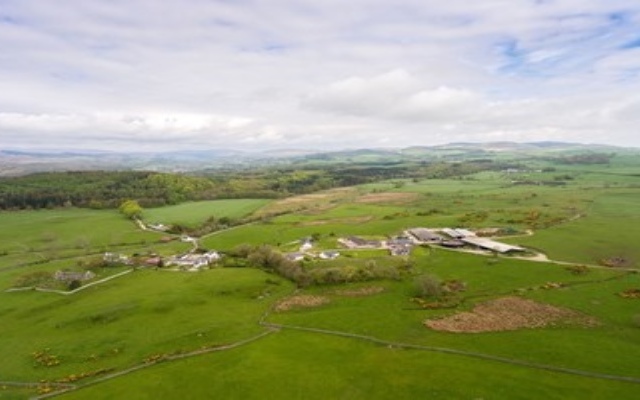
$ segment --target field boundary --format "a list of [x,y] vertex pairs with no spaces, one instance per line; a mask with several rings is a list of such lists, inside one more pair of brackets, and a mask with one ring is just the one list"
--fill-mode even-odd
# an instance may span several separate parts
[[92,282],[70,291],[59,290],[53,289],[49,289],[37,287],[32,287],[10,288],[5,290],[5,292],[11,292],[32,291],[30,290],[41,292],[49,293],[53,293],[67,296],[68,295],[72,295],[93,286],[115,279],[130,273],[134,271],[134,269],[130,269],[110,276],[97,281]]
[[[185,359],[215,352],[230,350],[253,343],[279,330],[278,328],[268,327],[268,329],[256,335],[230,344],[196,350],[191,352],[164,356],[155,360],[138,364],[130,368],[112,373],[83,384],[71,385],[60,390],[53,392],[33,397],[32,400],[38,400],[52,398],[67,393],[91,386],[113,379],[117,378],[163,363]],[[52,383],[51,384],[59,387],[64,384]],[[41,387],[43,384],[39,384]]]
[[640,377],[632,377],[600,373],[544,364],[535,363],[488,354],[471,352],[449,348],[429,346],[389,341],[369,336],[339,331],[282,324],[260,322],[264,326],[276,329],[287,329],[356,339],[393,348],[401,348],[457,355],[492,361],[534,369],[593,378],[640,384]]

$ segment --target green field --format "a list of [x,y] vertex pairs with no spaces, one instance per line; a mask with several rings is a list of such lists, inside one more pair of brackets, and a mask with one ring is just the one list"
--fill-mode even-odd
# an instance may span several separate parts
[[564,376],[559,378],[557,374],[458,356],[393,348],[331,336],[292,331],[284,331],[240,349],[164,365],[61,397],[71,399],[94,399],[127,398],[138,399],[181,398],[187,389],[191,398],[284,399],[401,399],[431,398],[442,399],[467,398],[519,399],[594,399],[603,398],[632,399],[637,391],[637,385],[619,382],[609,382],[574,376]]
[[249,199],[241,199],[237,200],[219,200],[185,203],[173,206],[158,208],[144,209],[144,219],[152,223],[174,224],[177,223],[185,225],[194,225],[202,222],[212,216],[218,219],[225,217],[233,219],[244,217],[269,203],[271,200]]
[[[457,179],[382,182],[274,202],[263,200],[229,200],[191,203],[143,211],[146,222],[198,225],[212,216],[235,218],[261,214],[265,218],[200,238],[200,246],[227,252],[243,244],[268,244],[283,252],[296,251],[302,238],[315,236],[313,252],[337,248],[342,254],[337,260],[305,260],[302,269],[356,270],[367,265],[391,267],[401,272],[393,279],[299,288],[274,273],[255,268],[214,268],[197,272],[139,268],[116,279],[67,295],[32,291],[0,292],[0,355],[0,399],[21,399],[36,395],[38,388],[25,389],[12,383],[38,384],[41,392],[75,375],[71,382],[78,387],[59,398],[133,399],[216,398],[373,399],[404,398],[565,399],[635,399],[640,389],[640,299],[619,297],[620,292],[640,288],[639,259],[640,178],[630,175],[634,160],[625,159],[606,170],[593,166],[529,172],[529,179],[548,181],[570,172],[572,178],[562,185],[513,184],[514,177],[500,172],[484,172]],[[190,243],[161,241],[163,234],[143,231],[115,211],[61,210],[0,212],[0,287],[8,290],[22,274],[74,268],[107,252],[171,255],[190,250]],[[415,227],[508,227],[519,234],[503,241],[535,249],[564,264],[424,247],[415,248],[409,257],[391,257],[386,250],[344,250],[337,239],[351,235],[383,239]],[[504,296],[515,296],[577,312],[596,320],[592,325],[560,324],[546,327],[479,333],[438,332],[424,326],[425,320],[449,316]],[[466,289],[452,308],[424,309],[415,300],[415,278],[426,275],[465,283]],[[321,305],[280,310],[274,307],[295,294],[324,299]],[[619,269],[599,266],[603,258],[625,261]],[[572,264],[589,266],[578,275],[567,269]],[[100,271],[106,276],[128,268]],[[112,375],[133,368],[140,368],[120,376]],[[202,349],[204,354],[179,357]],[[371,290],[367,295],[352,294]]]

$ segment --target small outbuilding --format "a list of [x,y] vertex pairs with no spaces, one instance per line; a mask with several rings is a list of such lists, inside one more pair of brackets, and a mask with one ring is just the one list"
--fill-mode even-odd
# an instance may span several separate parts
[[293,261],[301,261],[303,260],[305,255],[303,253],[299,252],[296,252],[292,253],[287,253],[285,256],[288,260]]
[[81,272],[79,271],[70,271],[58,270],[54,275],[54,279],[60,281],[64,282],[79,281],[86,281],[92,279],[96,276],[94,272],[88,271]]
[[328,260],[332,260],[338,258],[340,255],[341,254],[337,251],[324,251],[319,254],[319,258],[321,259]]

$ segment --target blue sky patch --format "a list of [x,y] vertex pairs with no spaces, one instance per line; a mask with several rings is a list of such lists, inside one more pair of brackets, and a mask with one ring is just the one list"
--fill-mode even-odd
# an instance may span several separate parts
[[621,45],[620,49],[631,49],[640,47],[640,37]]

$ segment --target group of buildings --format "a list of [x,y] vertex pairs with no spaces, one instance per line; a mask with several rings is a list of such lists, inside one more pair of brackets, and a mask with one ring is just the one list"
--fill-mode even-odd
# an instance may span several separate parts
[[103,260],[106,265],[124,265],[154,267],[171,267],[183,270],[196,271],[208,267],[220,259],[221,255],[216,251],[197,252],[195,251],[168,257],[162,257],[156,254],[145,256],[129,257],[121,254],[108,252],[103,255]]
[[[455,248],[459,249],[466,248],[477,250],[496,252],[502,254],[521,252],[527,251],[524,248],[499,242],[483,236],[478,235],[479,231],[477,232],[462,228],[427,228],[420,227],[407,230],[403,235],[397,236],[387,240],[378,240],[366,239],[355,236],[351,236],[339,239],[339,243],[350,249],[388,249],[391,255],[402,256],[410,254],[412,247],[416,245],[427,244],[433,244],[448,248]],[[482,233],[491,232],[497,232],[497,230],[483,230]]]
[[[408,256],[415,245],[432,244],[448,248],[480,250],[503,254],[522,252],[527,250],[518,246],[502,243],[486,237],[497,233],[497,229],[486,229],[474,231],[462,228],[430,228],[418,227],[407,230],[401,235],[385,240],[368,239],[357,236],[349,236],[338,239],[339,243],[347,249],[387,249],[392,256]],[[108,265],[122,265],[156,267],[166,267],[189,271],[198,271],[209,267],[221,259],[221,254],[215,251],[192,251],[187,253],[166,257],[156,255],[129,257],[121,254],[108,252],[104,254],[103,261]],[[302,261],[305,257],[325,260],[332,260],[340,257],[340,252],[333,250],[313,252],[313,242],[311,238],[301,239],[298,251],[284,254],[290,261]],[[67,282],[72,280],[83,281],[90,280],[95,276],[90,272],[57,271],[54,279]],[[185,237],[182,241],[191,241],[193,238]]]

